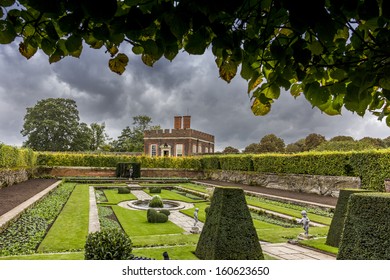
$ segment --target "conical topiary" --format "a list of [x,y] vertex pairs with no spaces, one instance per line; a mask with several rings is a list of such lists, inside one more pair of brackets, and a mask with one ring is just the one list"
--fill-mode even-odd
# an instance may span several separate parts
[[248,208],[246,202],[243,190],[239,188],[216,187],[212,198],[210,208],[198,242],[195,254],[199,259],[219,260],[217,259],[225,260],[264,259],[262,251],[256,231]]

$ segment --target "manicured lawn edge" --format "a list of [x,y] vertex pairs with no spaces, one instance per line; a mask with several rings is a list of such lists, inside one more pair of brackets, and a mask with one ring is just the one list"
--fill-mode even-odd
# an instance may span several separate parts
[[85,243],[88,232],[89,220],[89,190],[88,185],[76,185],[76,186],[68,201],[47,234],[43,241],[38,248],[37,252],[59,252],[64,251],[79,250],[84,248]]

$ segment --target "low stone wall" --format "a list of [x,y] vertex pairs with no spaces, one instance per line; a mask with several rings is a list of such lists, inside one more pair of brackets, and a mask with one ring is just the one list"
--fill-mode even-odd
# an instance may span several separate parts
[[97,168],[91,167],[41,167],[37,170],[40,176],[47,175],[58,177],[75,177],[79,176],[88,177],[115,177],[116,173],[115,175],[116,168],[101,168],[95,167]]
[[204,172],[202,171],[190,170],[182,169],[160,168],[141,168],[141,177],[178,177],[182,178],[199,179],[203,179],[204,177]]
[[206,175],[208,179],[220,181],[240,183],[250,185],[256,185],[264,187],[309,193],[338,197],[339,190],[345,188],[360,188],[361,183],[360,178],[356,177],[338,176],[303,175],[301,174],[265,174],[252,172],[232,171],[225,171],[218,170],[214,171],[208,171]]
[[0,169],[0,189],[2,188],[28,180],[31,174],[31,172],[26,169]]

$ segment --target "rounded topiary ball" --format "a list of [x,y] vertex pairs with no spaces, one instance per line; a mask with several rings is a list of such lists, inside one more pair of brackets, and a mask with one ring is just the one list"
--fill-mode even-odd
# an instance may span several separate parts
[[98,232],[90,233],[87,238],[85,246],[85,260],[128,260],[132,258],[132,242],[130,238],[122,231],[117,229],[109,229]]
[[156,195],[152,197],[151,201],[150,201],[148,206],[154,208],[163,208],[163,202],[160,196],[158,195]]

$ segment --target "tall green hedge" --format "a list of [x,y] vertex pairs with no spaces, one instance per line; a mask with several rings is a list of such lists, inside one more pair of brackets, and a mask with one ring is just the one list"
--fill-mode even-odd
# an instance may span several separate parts
[[[164,157],[130,156],[107,154],[60,153],[55,153],[45,152],[37,153],[37,165],[46,166],[78,166],[101,167],[116,167],[118,162],[133,162],[140,163],[143,168],[163,168],[182,169],[205,170],[213,169],[218,170],[229,170],[244,171],[264,173],[297,174],[327,175],[334,176],[356,176],[361,178],[362,188],[380,191],[384,191],[384,180],[390,177],[390,149],[379,150],[352,152],[308,152],[296,154],[272,154],[250,155],[211,155],[191,157]],[[6,162],[15,160],[6,156]]]
[[246,202],[243,190],[239,188],[229,188],[217,187],[214,191],[210,207],[207,213],[207,217],[200,236],[195,253],[200,259],[219,260],[217,259],[225,260],[264,259],[262,251],[256,231],[248,208]]
[[352,194],[362,192],[366,192],[369,190],[357,189],[342,189],[340,191],[335,210],[328,233],[327,237],[326,244],[335,247],[339,247],[342,231],[344,227],[345,218],[347,213],[348,200]]
[[390,193],[361,193],[351,195],[348,204],[348,209],[337,259],[346,260],[390,260]]
[[0,144],[0,168],[7,168],[30,167],[34,167],[36,164],[36,155],[31,149],[19,148],[14,147],[2,144]]

